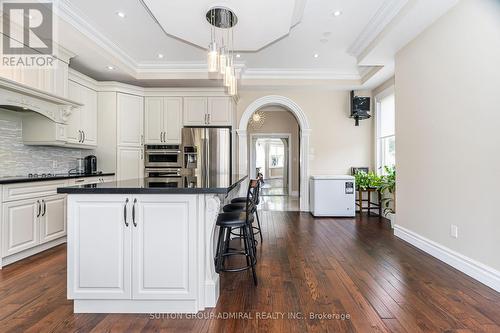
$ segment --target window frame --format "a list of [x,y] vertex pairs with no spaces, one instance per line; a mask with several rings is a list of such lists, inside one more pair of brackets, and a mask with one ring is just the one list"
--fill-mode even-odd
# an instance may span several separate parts
[[382,145],[382,141],[387,138],[394,137],[396,142],[396,132],[394,128],[394,135],[389,135],[382,137],[380,136],[381,130],[381,100],[391,95],[395,95],[395,89],[394,85],[392,85],[381,92],[375,96],[375,141],[375,159],[376,173],[380,175],[384,172],[382,168],[382,156],[383,152]]

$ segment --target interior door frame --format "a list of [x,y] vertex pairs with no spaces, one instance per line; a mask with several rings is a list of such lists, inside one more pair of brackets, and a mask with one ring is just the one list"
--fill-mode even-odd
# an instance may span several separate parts
[[250,133],[250,167],[249,174],[251,178],[255,178],[257,176],[254,174],[256,167],[255,159],[256,155],[254,141],[260,138],[285,139],[289,140],[288,141],[288,172],[287,170],[288,176],[288,195],[292,196],[293,191],[292,190],[292,174],[291,170],[292,154],[292,150],[291,133]]

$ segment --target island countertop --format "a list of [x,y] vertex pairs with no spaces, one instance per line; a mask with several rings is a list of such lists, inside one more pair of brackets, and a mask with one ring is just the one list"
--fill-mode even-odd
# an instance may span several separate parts
[[146,178],[144,179],[134,179],[93,184],[65,187],[58,188],[57,192],[65,194],[206,194],[227,194],[247,178],[247,175],[232,175],[232,182],[224,181],[228,177],[216,176],[206,181],[194,180],[183,177],[182,185],[175,187],[164,187],[160,186]]

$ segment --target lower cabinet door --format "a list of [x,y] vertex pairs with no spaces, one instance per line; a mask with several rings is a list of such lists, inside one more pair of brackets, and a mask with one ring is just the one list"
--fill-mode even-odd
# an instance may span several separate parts
[[195,281],[197,277],[196,254],[197,216],[196,196],[168,195],[143,195],[137,197],[137,202],[135,206],[135,223],[133,229],[133,259],[132,298],[137,299],[196,299],[197,290]]
[[40,208],[37,201],[37,200],[32,199],[24,200],[10,202],[3,204],[3,224],[2,229],[3,237],[2,256],[8,256],[33,247],[39,244],[39,228],[37,216]]
[[139,179],[144,177],[144,169],[143,148],[139,147],[119,147],[117,155],[117,180]]
[[42,206],[42,213],[40,217],[40,243],[48,242],[57,239],[66,235],[66,195],[57,195],[54,196],[43,198]]
[[68,206],[71,215],[68,216],[68,243],[72,244],[68,248],[68,297],[73,299],[131,299],[131,240],[132,224],[126,225],[130,221],[131,203],[126,204],[127,196],[119,195],[90,195],[78,197],[68,198]]

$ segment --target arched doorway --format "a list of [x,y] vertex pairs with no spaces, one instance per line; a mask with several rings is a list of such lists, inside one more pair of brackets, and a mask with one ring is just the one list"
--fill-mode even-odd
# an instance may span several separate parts
[[238,158],[239,172],[242,174],[248,174],[249,169],[248,152],[248,140],[247,125],[253,113],[266,106],[280,106],[293,113],[300,127],[300,211],[309,211],[309,139],[311,131],[307,117],[299,105],[287,97],[275,95],[269,95],[258,99],[251,103],[245,110],[240,121],[237,132],[238,138]]

